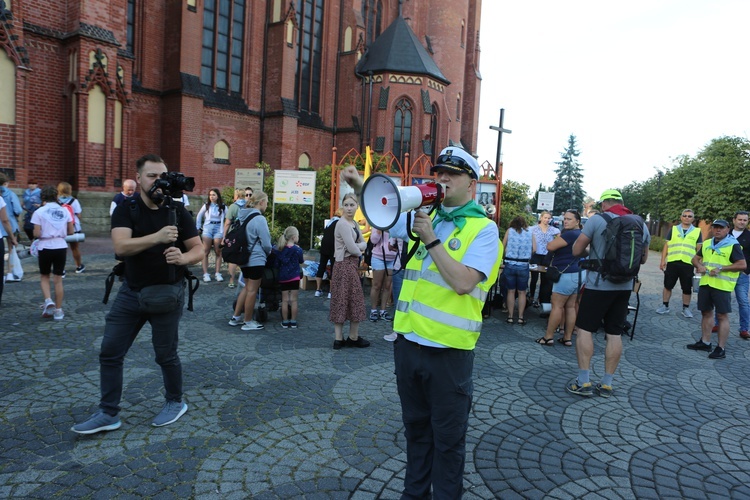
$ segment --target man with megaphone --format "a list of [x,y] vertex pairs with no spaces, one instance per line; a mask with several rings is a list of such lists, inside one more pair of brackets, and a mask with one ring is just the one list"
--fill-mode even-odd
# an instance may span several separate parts
[[[465,440],[472,398],[474,349],[482,327],[482,308],[489,290],[496,280],[502,254],[497,227],[473,199],[479,174],[479,165],[471,155],[457,147],[448,147],[442,151],[431,171],[442,188],[443,200],[430,215],[423,211],[413,212],[412,232],[419,238],[410,242],[410,247],[417,250],[406,266],[402,290],[397,300],[394,329],[399,335],[394,344],[395,370],[407,445],[407,464],[403,494],[403,498],[430,498],[430,487],[435,498],[461,498],[465,458]],[[346,167],[343,177],[364,200],[368,195],[355,167]],[[391,236],[409,241],[406,213],[401,213],[390,231]],[[370,212],[375,215],[377,204],[370,204]],[[384,206],[388,205],[386,196],[382,196]],[[379,225],[368,218],[374,228]]]

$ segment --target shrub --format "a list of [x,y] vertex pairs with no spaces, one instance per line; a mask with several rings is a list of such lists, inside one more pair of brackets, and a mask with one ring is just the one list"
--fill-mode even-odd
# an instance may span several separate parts
[[663,237],[657,236],[652,236],[651,241],[649,247],[650,250],[653,250],[658,252],[662,252],[663,248],[666,243],[666,241]]

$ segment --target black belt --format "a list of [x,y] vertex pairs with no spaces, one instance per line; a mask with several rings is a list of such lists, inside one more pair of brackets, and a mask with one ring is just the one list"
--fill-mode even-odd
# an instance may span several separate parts
[[222,221],[209,221],[208,224],[218,224]]
[[527,263],[531,260],[529,258],[525,259],[518,259],[509,257],[505,257],[504,260],[509,261],[520,262]]

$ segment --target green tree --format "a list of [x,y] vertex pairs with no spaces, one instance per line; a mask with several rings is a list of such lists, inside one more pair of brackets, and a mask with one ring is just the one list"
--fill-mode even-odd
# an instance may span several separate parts
[[533,215],[526,209],[530,202],[529,195],[529,185],[510,180],[506,180],[503,184],[502,193],[502,208],[499,226],[500,236],[502,237],[513,219],[520,215],[525,216],[531,224],[533,221]]
[[555,163],[559,166],[555,171],[557,177],[551,189],[555,192],[554,213],[559,213],[570,208],[582,210],[585,193],[582,187],[583,175],[581,166],[577,159],[580,154],[576,147],[576,137],[571,134],[568,140],[568,146],[565,151],[561,153],[562,161]]

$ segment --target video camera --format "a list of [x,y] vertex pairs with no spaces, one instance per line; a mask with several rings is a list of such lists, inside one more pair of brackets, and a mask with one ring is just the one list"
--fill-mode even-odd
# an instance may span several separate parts
[[195,181],[193,177],[188,177],[179,172],[164,172],[153,184],[152,190],[161,189],[165,196],[169,196],[173,198],[181,198],[184,191],[192,192],[195,186]]

